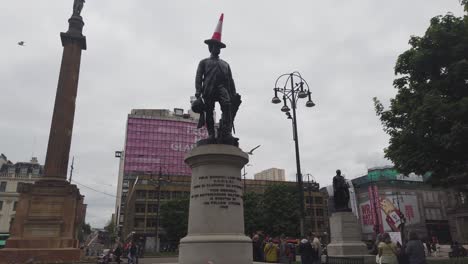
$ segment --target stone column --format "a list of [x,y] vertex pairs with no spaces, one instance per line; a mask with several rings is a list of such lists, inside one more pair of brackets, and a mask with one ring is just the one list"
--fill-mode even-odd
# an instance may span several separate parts
[[60,33],[63,49],[63,53],[58,83],[48,143],[43,180],[66,180],[69,156],[72,134],[79,75],[81,56],[81,51],[86,49],[86,38],[82,34],[82,29],[84,25],[81,16],[74,15],[69,20],[69,30],[65,33]]
[[15,218],[10,228],[10,237],[7,241],[4,249],[0,250],[0,263],[24,263],[29,262],[54,263],[68,263],[80,260],[80,251],[77,237],[78,229],[85,218],[85,210],[84,199],[76,185],[72,185],[66,181],[66,177],[75,109],[81,55],[81,51],[86,48],[86,39],[81,33],[84,24],[80,15],[73,15],[69,20],[69,30],[65,33],[61,33],[61,39],[63,47],[63,54],[58,83],[46,158],[44,176],[38,181],[33,184],[22,185],[19,189],[20,197],[17,205]]
[[252,242],[244,233],[244,218],[243,211],[241,169],[248,161],[248,155],[235,146],[216,144],[210,144],[197,147],[188,154],[185,161],[192,169],[192,175],[189,216],[188,233],[180,242],[179,264],[205,264],[211,262],[215,264],[221,263],[226,264],[252,264]]

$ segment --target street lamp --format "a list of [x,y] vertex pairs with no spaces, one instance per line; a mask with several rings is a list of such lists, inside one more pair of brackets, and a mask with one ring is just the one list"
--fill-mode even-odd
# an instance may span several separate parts
[[[299,99],[307,98],[306,107],[312,107],[316,105],[311,99],[311,91],[306,81],[304,80],[299,72],[295,71],[296,72],[280,75],[275,82],[275,88],[273,88],[274,96],[271,103],[276,104],[283,102],[283,105],[281,111],[285,113],[288,119],[292,119],[293,131],[293,139],[295,142],[295,146],[297,177],[298,188],[299,194],[301,215],[300,222],[300,228],[301,236],[304,236],[304,202],[303,183],[300,165],[299,148],[297,128],[297,122],[296,111],[297,103]],[[278,93],[282,95],[282,101],[278,95]],[[290,109],[288,105],[288,101],[291,106]],[[292,107],[292,117],[290,113]],[[291,88],[287,88],[289,84]],[[282,81],[283,85],[279,86],[280,85]]]
[[156,186],[157,196],[157,202],[158,200],[157,206],[156,219],[155,240],[155,252],[159,253],[160,248],[159,237],[160,216],[161,193],[161,185],[164,183],[170,183],[170,180],[166,179],[163,178],[161,169],[160,167],[158,178],[156,179],[150,179],[150,183]]

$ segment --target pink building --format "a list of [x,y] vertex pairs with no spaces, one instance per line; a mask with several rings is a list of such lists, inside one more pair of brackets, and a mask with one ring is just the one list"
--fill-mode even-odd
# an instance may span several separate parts
[[184,162],[184,158],[187,152],[191,150],[195,146],[197,141],[208,136],[205,128],[197,129],[198,115],[192,112],[184,113],[184,109],[174,109],[174,111],[163,109],[134,109],[128,116],[126,130],[125,144],[123,151],[116,152],[116,157],[120,158],[120,164],[117,190],[116,209],[117,223],[121,224],[123,220],[121,207],[125,204],[125,201],[128,194],[129,182],[139,175],[146,174],[156,175],[160,172],[164,175],[176,175],[191,176],[191,170]]
[[184,157],[186,153],[194,147],[197,141],[207,136],[206,128],[197,129],[197,120],[188,114],[176,115],[176,112],[170,112],[167,110],[132,110],[132,113],[128,117],[125,148],[124,153],[124,174],[147,172],[152,173],[158,173],[160,169],[164,174],[175,175],[191,175],[191,170],[184,162]]

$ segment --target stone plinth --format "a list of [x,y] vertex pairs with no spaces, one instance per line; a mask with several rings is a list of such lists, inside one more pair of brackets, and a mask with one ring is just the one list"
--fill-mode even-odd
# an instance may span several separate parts
[[185,161],[192,169],[192,176],[189,215],[188,234],[180,242],[179,264],[205,264],[209,262],[228,264],[252,264],[252,242],[244,233],[244,218],[243,211],[241,169],[248,161],[248,155],[235,146],[216,144],[198,146],[188,154]]
[[83,196],[81,196],[76,186],[64,181],[39,181],[33,184],[24,184],[20,189],[20,198],[17,207],[15,218],[11,227],[11,235],[6,243],[6,247],[0,250],[0,262],[11,263],[22,263],[30,259],[41,262],[76,261],[80,259],[80,251],[78,241],[76,238],[77,231],[84,218],[85,210],[85,205],[83,205]]
[[357,219],[352,212],[337,212],[332,214],[330,220],[331,242],[327,246],[328,256],[335,257],[348,257],[350,258],[355,257],[364,258],[365,263],[375,263],[375,256],[369,255],[366,244],[361,239],[361,228]]

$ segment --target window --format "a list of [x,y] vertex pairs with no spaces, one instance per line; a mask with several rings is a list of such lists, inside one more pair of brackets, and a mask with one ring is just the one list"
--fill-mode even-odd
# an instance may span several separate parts
[[151,213],[157,213],[157,206],[159,205],[155,204],[149,204],[148,207],[148,212]]
[[3,206],[3,201],[0,201],[0,212],[2,210]]
[[323,216],[324,211],[322,210],[324,209],[316,209],[316,216]]
[[137,198],[146,198],[146,191],[142,190],[137,190],[136,195]]
[[129,187],[129,181],[128,180],[124,180],[123,183],[123,187]]
[[22,185],[25,183],[21,182],[18,182],[16,190],[17,193],[19,193],[22,188]]
[[0,182],[0,192],[5,192],[6,190],[6,188],[7,182]]
[[135,212],[138,213],[144,213],[145,211],[145,205],[143,204],[137,204],[135,207]]
[[322,204],[323,202],[323,198],[321,197],[315,197],[315,200],[316,204]]
[[13,205],[13,211],[16,211],[17,205],[18,202],[16,200]]

